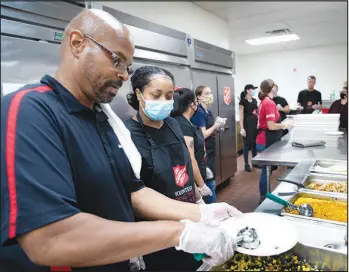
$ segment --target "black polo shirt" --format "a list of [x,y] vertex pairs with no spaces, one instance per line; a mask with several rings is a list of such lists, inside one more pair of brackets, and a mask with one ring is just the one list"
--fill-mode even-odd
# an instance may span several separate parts
[[[282,106],[283,108],[289,105],[285,98],[284,98],[280,96],[277,96],[273,98],[273,100],[277,106],[278,104]],[[287,115],[285,112],[281,111],[279,111],[280,115],[280,121],[282,121],[286,119]]]
[[[144,186],[142,181],[136,179],[122,147],[107,120],[107,116],[102,112],[90,109],[79,103],[77,99],[55,79],[46,74],[39,84],[27,85],[15,92],[3,97],[1,108],[1,216],[1,266],[10,266],[12,271],[49,271],[51,268],[38,268],[31,263],[16,243],[17,236],[74,215],[80,212],[90,213],[103,218],[116,221],[133,222],[134,218],[131,202],[131,192],[138,190]],[[91,268],[71,269],[85,271],[113,271],[126,270],[128,262],[122,262],[117,264]]]

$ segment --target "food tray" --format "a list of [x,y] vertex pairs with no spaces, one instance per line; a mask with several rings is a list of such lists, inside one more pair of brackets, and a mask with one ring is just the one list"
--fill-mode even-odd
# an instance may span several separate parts
[[[347,198],[346,196],[338,195],[336,196],[328,194],[324,194],[321,192],[304,192],[298,191],[300,192],[295,193],[288,202],[293,204],[299,197],[308,197],[317,199],[330,200],[334,200],[338,202],[342,202],[347,203]],[[346,226],[348,224],[347,223],[330,220],[322,219],[320,218],[308,217],[300,215],[287,213],[284,207],[281,212],[281,215],[287,217],[298,218],[301,220],[316,222],[330,223],[331,224]]]
[[[315,247],[307,245],[301,243],[297,243],[295,247],[291,249],[288,253],[292,253],[307,261],[310,264],[319,268],[323,267],[325,271],[347,271],[348,267],[347,258],[347,254],[343,253],[329,249],[319,247]],[[221,267],[213,267],[206,264],[202,264],[197,271],[222,271]]]
[[[310,173],[312,174],[308,175],[302,183],[306,187],[311,183],[315,182],[316,183],[324,184],[333,182],[340,183],[347,183],[347,177],[343,175],[332,175],[324,174]],[[346,197],[347,199],[347,193],[339,193],[335,192],[323,191],[307,188],[299,188],[300,193],[301,192],[316,192],[324,194],[328,194],[333,196]]]
[[[347,161],[339,160],[316,160],[312,166],[311,165],[310,170],[311,172],[328,174],[337,175],[342,175],[347,176],[347,171],[343,172],[336,172],[329,169],[331,167],[336,165],[345,167],[347,169],[348,166]],[[317,166],[319,166],[323,168],[328,168],[328,170],[322,169],[317,169]]]

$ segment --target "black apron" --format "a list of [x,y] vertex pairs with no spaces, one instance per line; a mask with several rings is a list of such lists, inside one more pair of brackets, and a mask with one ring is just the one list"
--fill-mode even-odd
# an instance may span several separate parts
[[[210,137],[206,138],[205,142],[206,148],[206,163],[207,167],[211,170],[213,174],[213,178],[207,180],[207,181],[211,181],[215,180],[216,174],[216,140],[215,142],[216,136],[216,132],[214,132]],[[206,120],[206,129],[207,129],[211,128],[214,124],[214,117],[211,111],[208,111],[206,115],[205,114]]]
[[258,134],[257,126],[258,122],[258,118],[256,115],[250,114],[246,116],[244,116],[244,126],[246,133],[246,137],[243,137],[243,141],[245,145],[252,144],[256,142],[257,132]]
[[[283,135],[283,130],[269,130],[268,127],[265,131],[266,137],[266,148],[270,147],[270,146],[281,139]],[[281,122],[280,116],[279,119],[276,123],[280,124]]]
[[153,176],[151,181],[147,181],[147,186],[172,199],[179,200],[179,201],[195,203],[196,202],[195,193],[193,172],[190,155],[185,142],[178,136],[167,120],[164,121],[174,134],[179,141],[158,145],[156,144],[148,133],[138,113],[137,118],[144,130],[148,141],[150,145],[151,156],[153,169]]
[[243,137],[243,141],[245,145],[250,145],[255,143],[258,132],[257,128],[258,122],[257,110],[258,110],[257,102],[253,99],[250,103],[246,98],[246,100],[244,104],[244,128],[246,132],[246,137]]
[[[137,118],[144,130],[151,148],[151,153],[153,169],[153,177],[151,181],[147,181],[148,187],[153,189],[170,198],[185,202],[196,203],[195,195],[194,180],[190,154],[184,141],[180,139],[167,120],[164,120],[176,137],[178,141],[161,145],[156,145],[147,131],[138,113]],[[188,270],[195,271],[201,264],[201,262],[197,262],[192,255],[182,251],[178,251],[174,247],[143,256],[147,271],[162,270]]]
[[204,181],[206,180],[206,165],[207,161],[206,154],[206,149],[204,136],[202,132],[201,128],[199,128],[195,127],[196,131],[195,138],[196,136],[197,146],[198,150],[195,150],[195,153],[197,157],[196,159],[200,170],[201,175]]

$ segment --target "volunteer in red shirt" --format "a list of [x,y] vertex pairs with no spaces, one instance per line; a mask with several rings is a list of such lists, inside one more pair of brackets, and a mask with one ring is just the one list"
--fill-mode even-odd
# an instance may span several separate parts
[[[257,150],[262,151],[270,146],[277,141],[282,137],[281,131],[290,127],[291,123],[287,122],[280,124],[280,115],[275,103],[273,99],[276,93],[277,88],[273,80],[268,79],[261,82],[260,89],[259,98],[261,101],[259,108],[259,132],[256,140],[257,146]],[[263,165],[262,169],[259,186],[260,194],[260,203],[264,200],[266,195],[267,189],[267,182],[266,167]]]

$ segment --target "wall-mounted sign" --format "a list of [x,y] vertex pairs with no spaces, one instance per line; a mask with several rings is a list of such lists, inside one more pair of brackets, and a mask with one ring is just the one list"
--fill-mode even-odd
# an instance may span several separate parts
[[225,87],[223,88],[224,102],[227,106],[228,105],[231,103],[231,87]]

